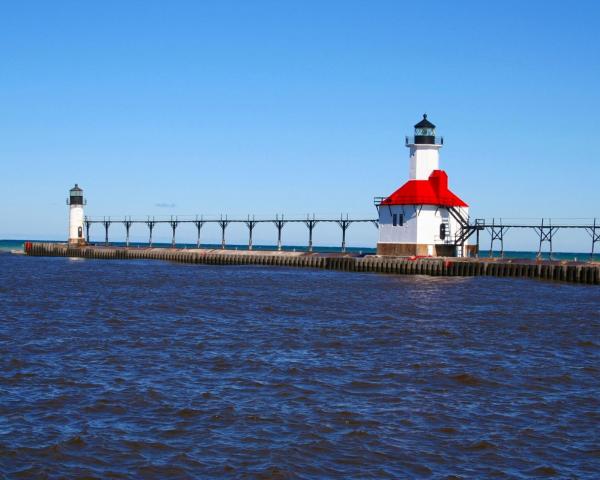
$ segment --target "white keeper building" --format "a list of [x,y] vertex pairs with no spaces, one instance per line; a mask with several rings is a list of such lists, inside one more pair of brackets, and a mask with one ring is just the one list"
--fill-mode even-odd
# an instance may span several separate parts
[[375,202],[379,215],[379,238],[377,246],[377,254],[399,256],[464,256],[470,253],[474,247],[468,246],[468,240],[462,240],[462,225],[468,224],[469,206],[448,189],[448,174],[439,168],[439,152],[443,145],[443,138],[436,136],[435,125],[428,120],[426,113],[420,122],[415,125],[414,137],[406,137],[406,145],[410,150],[409,165],[409,180],[389,196],[376,198]]

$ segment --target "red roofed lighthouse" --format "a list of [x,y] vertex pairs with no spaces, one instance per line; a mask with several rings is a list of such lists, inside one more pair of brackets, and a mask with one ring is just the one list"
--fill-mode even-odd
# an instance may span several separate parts
[[439,169],[439,151],[443,145],[443,138],[435,136],[435,125],[430,122],[425,114],[420,122],[415,125],[415,136],[406,138],[406,146],[410,149],[409,172],[409,181],[387,197],[375,199],[379,214],[379,239],[376,252],[380,255],[409,256],[464,256],[470,249],[465,242],[460,243],[461,229],[468,224],[468,205],[448,188],[448,176],[445,171]]

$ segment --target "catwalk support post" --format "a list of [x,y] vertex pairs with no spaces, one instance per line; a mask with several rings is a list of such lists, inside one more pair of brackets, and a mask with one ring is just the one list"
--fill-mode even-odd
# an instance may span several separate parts
[[597,224],[597,222],[596,218],[594,218],[592,227],[587,227],[586,230],[591,237],[592,241],[590,257],[593,260],[594,255],[595,251],[595,244],[600,241],[600,225]]
[[90,241],[90,230],[91,222],[86,216],[85,221],[86,237],[86,241],[89,245]]
[[204,224],[203,216],[201,216],[199,220],[197,215],[194,221],[194,223],[197,229],[197,248],[199,249],[201,245],[201,230]]
[[155,219],[154,221],[154,216],[151,220],[149,216],[145,223],[148,227],[149,231],[149,239],[148,243],[149,247],[152,247],[153,239],[153,230],[156,223]]
[[492,224],[488,227],[488,231],[491,239],[490,244],[489,257],[492,258],[493,256],[493,251],[494,243],[497,239],[500,243],[500,257],[504,259],[504,244],[503,242],[505,233],[508,231],[509,227],[502,225],[502,219],[500,219],[500,224],[496,224],[495,219],[492,219]]
[[537,258],[541,258],[542,252],[543,243],[547,242],[549,246],[549,256],[550,260],[552,259],[553,249],[553,238],[559,227],[552,226],[550,219],[548,224],[544,224],[544,219],[542,218],[540,227],[534,228],[538,234],[539,238],[539,246],[537,254]]
[[222,231],[221,246],[222,249],[225,249],[226,245],[226,239],[225,235],[226,229],[229,223],[230,223],[226,215],[224,220],[222,216],[221,217],[220,221],[219,219],[219,224],[221,228]]
[[123,222],[124,225],[126,230],[126,246],[129,247],[130,241],[130,230],[131,226],[133,223],[130,216],[129,218],[126,217]]
[[171,243],[173,248],[177,247],[176,246],[176,229],[179,223],[177,217],[175,217],[171,216],[169,223],[171,227],[172,231],[172,241]]
[[343,215],[340,215],[340,220],[336,222],[340,227],[342,231],[342,236],[341,251],[345,253],[346,251],[346,232],[349,227],[353,222],[353,221],[348,219],[348,214],[347,214],[345,219],[344,220]]
[[304,222],[308,229],[309,236],[308,241],[308,251],[311,252],[313,251],[313,231],[317,223],[319,223],[319,220],[316,220],[315,217],[314,212],[313,215],[312,220],[307,213],[307,219]]
[[276,218],[272,223],[276,226],[278,233],[277,248],[278,252],[282,250],[282,230],[286,223],[288,222],[284,220],[284,217],[282,213],[281,217],[281,219],[277,213]]
[[248,246],[248,250],[252,250],[253,248],[253,230],[257,223],[254,218],[254,215],[251,220],[249,215],[248,214],[248,218],[245,222],[246,226],[248,227],[249,235]]
[[106,217],[105,217],[102,222],[104,226],[105,230],[105,245],[108,246],[109,244],[109,236],[108,231],[109,233],[109,228],[112,222],[111,223],[110,216],[107,220]]

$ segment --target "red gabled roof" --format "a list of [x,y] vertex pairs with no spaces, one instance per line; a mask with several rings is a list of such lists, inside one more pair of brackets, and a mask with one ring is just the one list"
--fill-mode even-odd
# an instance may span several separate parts
[[442,170],[434,170],[428,180],[410,180],[388,197],[381,202],[381,205],[432,205],[448,207],[468,207],[466,203],[448,189],[448,175]]

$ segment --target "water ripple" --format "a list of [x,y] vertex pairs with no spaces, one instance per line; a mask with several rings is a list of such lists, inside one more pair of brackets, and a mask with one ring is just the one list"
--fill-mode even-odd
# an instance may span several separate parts
[[599,478],[600,366],[600,294],[598,288],[496,278],[408,277],[248,266],[228,267],[181,265],[157,262],[81,261],[0,255],[0,473],[7,478],[253,478]]

